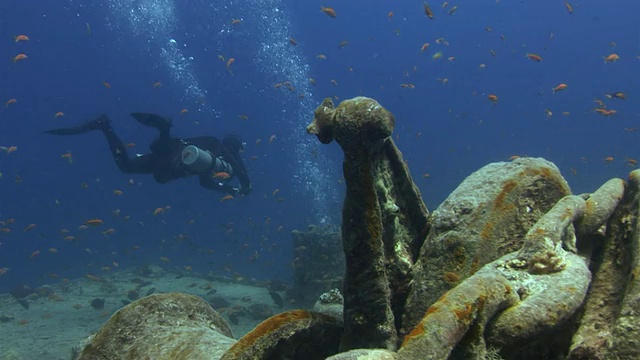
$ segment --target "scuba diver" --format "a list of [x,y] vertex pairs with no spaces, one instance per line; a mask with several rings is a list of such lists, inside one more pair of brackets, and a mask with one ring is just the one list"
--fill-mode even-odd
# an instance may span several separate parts
[[[102,132],[107,141],[114,159],[121,172],[128,173],[153,174],[155,180],[160,184],[181,178],[198,175],[201,187],[218,191],[231,195],[248,194],[252,191],[250,180],[240,153],[244,148],[244,144],[238,135],[232,134],[225,136],[222,141],[212,136],[203,136],[184,139],[175,138],[170,136],[171,121],[158,115],[147,113],[131,113],[132,117],[142,124],[156,128],[159,132],[159,137],[149,145],[151,152],[146,154],[137,154],[135,158],[130,158],[124,144],[115,133],[107,116],[103,114],[96,119],[75,127],[48,130],[44,133],[56,135],[75,135],[97,130]],[[228,181],[236,177],[240,186],[232,186]]]

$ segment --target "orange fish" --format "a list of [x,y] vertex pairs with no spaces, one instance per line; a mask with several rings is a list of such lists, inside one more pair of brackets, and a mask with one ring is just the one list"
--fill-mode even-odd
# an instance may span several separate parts
[[38,250],[36,251],[35,251],[29,256],[29,260],[33,260],[35,258],[40,255],[40,251]]
[[533,53],[528,53],[527,52],[526,57],[533,61],[539,62],[543,61],[542,60],[541,56],[538,55]]
[[8,154],[12,153],[18,150],[18,147],[16,146],[11,146],[7,148],[2,147],[7,153]]
[[614,161],[614,157],[610,156],[606,157],[604,159],[605,162],[609,163]]
[[609,110],[601,108],[596,108],[595,111],[604,116],[609,116],[614,115],[618,112],[617,111],[613,109]]
[[5,104],[5,108],[9,107],[11,105],[16,103],[18,101],[14,98],[7,100]]
[[604,58],[604,62],[607,63],[611,62],[615,62],[619,60],[620,60],[620,58],[617,54],[613,53]]
[[235,198],[231,195],[227,195],[223,196],[220,200],[221,202],[231,200]]
[[331,18],[335,18],[337,15],[334,9],[333,8],[325,7],[321,6],[321,11]]
[[105,88],[110,89],[111,87],[110,83],[106,81],[102,81],[104,82],[102,83]]
[[268,143],[272,143],[276,138],[276,135],[271,135],[268,141],[270,142]]
[[568,86],[566,85],[568,84],[562,83],[556,86],[557,87],[552,88],[552,92],[555,93],[559,91],[565,90]]
[[604,95],[609,99],[614,98],[625,100],[626,98],[626,94],[622,92],[615,92],[613,93]]
[[15,40],[15,42],[25,41],[29,41],[30,40],[28,36],[24,35],[19,35],[14,38]]
[[157,208],[153,211],[153,216],[157,216],[156,215],[164,213],[165,209],[161,207]]
[[136,146],[136,144],[132,142],[128,143],[126,145],[127,148],[132,148]]
[[69,151],[66,153],[61,155],[62,158],[67,160],[70,163],[74,162],[73,161],[73,157],[71,151]]
[[393,18],[394,14],[393,10],[392,12],[391,10],[388,14],[389,21],[390,20]]
[[216,179],[225,180],[229,179],[232,176],[226,172],[215,172],[212,177]]
[[233,25],[238,24],[242,22],[242,20],[238,19],[232,19],[231,24]]
[[231,68],[231,65],[235,62],[235,58],[229,58],[227,62],[226,63],[226,67],[228,71],[231,71],[230,66]]
[[103,224],[103,220],[99,219],[88,219],[90,220],[86,220],[84,224],[86,225],[97,226],[101,225]]
[[426,16],[430,19],[433,19],[434,17],[433,13],[429,6],[425,1],[423,4],[423,8]]
[[119,196],[123,195],[123,191],[118,189],[115,189],[113,192],[114,195]]
[[153,82],[153,87],[156,88],[160,88],[162,85],[163,84],[159,81],[158,81],[154,83]]
[[498,102],[498,96],[494,94],[490,94],[486,97],[495,104]]
[[184,114],[188,112],[189,111],[185,108],[184,108],[180,110],[180,114]]
[[564,5],[566,9],[569,14],[573,14],[573,6],[567,2],[565,2]]
[[57,118],[63,117],[65,114],[62,112],[58,112],[53,115]]
[[14,64],[15,63],[19,61],[24,60],[28,58],[26,54],[21,53],[21,54],[16,55],[13,59]]
[[423,52],[428,49],[428,48],[430,44],[428,43],[424,43],[421,47],[421,52]]

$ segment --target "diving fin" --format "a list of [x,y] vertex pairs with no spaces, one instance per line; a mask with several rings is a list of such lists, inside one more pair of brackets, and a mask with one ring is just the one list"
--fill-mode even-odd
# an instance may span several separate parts
[[153,127],[161,131],[168,131],[172,124],[172,120],[164,118],[158,115],[149,113],[131,113],[131,116],[135,119],[140,123],[147,126]]
[[86,123],[75,127],[69,128],[64,128],[52,129],[44,132],[48,134],[59,135],[71,135],[82,134],[94,130],[109,130],[111,127],[111,122],[104,113],[97,118]]

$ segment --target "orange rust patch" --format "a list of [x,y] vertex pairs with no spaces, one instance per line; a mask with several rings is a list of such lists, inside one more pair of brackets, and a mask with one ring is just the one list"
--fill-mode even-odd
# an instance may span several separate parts
[[460,281],[460,275],[454,272],[445,272],[444,275],[444,279],[447,283],[452,284],[454,284]]
[[410,333],[406,335],[401,346],[402,347],[403,347],[411,340],[416,337],[423,335],[425,331],[425,330],[423,325],[421,321]]
[[462,322],[466,324],[470,323],[471,319],[471,316],[473,312],[473,308],[472,304],[468,303],[463,306],[465,307],[461,309],[459,308],[454,310],[454,313],[458,319]]
[[514,180],[509,180],[504,183],[504,184],[501,192],[499,193],[494,202],[494,210],[500,210],[504,209],[505,205],[504,203],[506,198],[511,191],[517,186],[517,182]]
[[508,295],[510,294],[512,290],[511,286],[507,285],[505,287],[505,294]]
[[259,339],[263,338],[271,333],[284,326],[291,323],[305,319],[310,319],[312,314],[307,311],[303,310],[294,310],[286,312],[271,317],[261,323],[240,339],[227,352],[236,356],[246,351],[246,349],[256,343]]
[[494,222],[489,221],[485,223],[485,225],[482,230],[481,233],[481,238],[484,240],[489,240],[491,237],[495,224]]

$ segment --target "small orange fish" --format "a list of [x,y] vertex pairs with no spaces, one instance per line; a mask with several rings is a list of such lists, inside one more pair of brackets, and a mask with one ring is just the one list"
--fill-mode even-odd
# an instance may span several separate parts
[[35,251],[29,256],[29,260],[33,260],[34,259],[38,256],[39,256],[41,252],[38,250],[36,251]]
[[392,12],[391,10],[389,13],[388,11],[388,17],[390,21],[393,17],[394,15],[394,14],[393,10]]
[[494,94],[490,94],[486,97],[495,104],[498,102],[498,96]]
[[61,155],[62,158],[67,160],[70,163],[74,162],[73,161],[73,156],[70,150],[66,153]]
[[620,60],[620,58],[617,54],[613,53],[604,58],[604,62],[607,63],[611,62],[615,62],[619,60]]
[[61,118],[62,117],[66,115],[62,112],[58,112],[53,115],[57,118]]
[[529,59],[533,61],[539,62],[543,61],[542,60],[541,56],[538,55],[533,53],[527,53],[526,56]]
[[232,176],[226,172],[215,172],[212,177],[216,179],[225,180],[229,179]]
[[18,147],[16,146],[11,146],[7,148],[5,148],[5,150],[7,153],[8,154],[12,153],[18,150]]
[[335,18],[337,15],[337,14],[333,8],[325,7],[321,6],[321,11],[331,18]]
[[268,143],[272,143],[276,138],[276,135],[274,134],[275,135],[271,135],[268,141],[270,142]]
[[609,116],[614,115],[618,112],[617,111],[613,109],[609,110],[601,108],[596,108],[595,111],[604,116]]
[[15,63],[19,61],[25,60],[29,57],[25,54],[22,53],[17,55],[13,58],[13,62]]
[[123,191],[118,189],[115,189],[113,192],[114,195],[119,196],[123,195]]
[[106,81],[102,81],[104,82],[102,83],[105,88],[110,89],[111,87],[110,83]]
[[604,95],[609,99],[614,98],[625,100],[626,98],[626,94],[622,92],[615,92],[613,93]]
[[569,14],[573,14],[573,12],[574,10],[572,5],[567,2],[565,2],[564,5],[566,9]]
[[609,163],[614,161],[614,157],[610,156],[604,158],[604,162]]
[[161,207],[157,208],[153,211],[153,216],[157,216],[156,215],[164,213],[165,209]]
[[433,19],[434,17],[434,15],[430,7],[429,6],[425,1],[423,4],[423,8],[426,16],[430,19]]
[[13,104],[17,103],[17,100],[14,98],[7,100],[5,104],[5,108],[6,108]]
[[235,58],[229,58],[226,63],[226,67],[228,71],[231,71],[231,65],[235,62]]
[[428,47],[431,45],[428,43],[424,43],[421,47],[420,49],[422,53],[423,52],[428,49]]
[[153,87],[155,88],[159,88],[162,87],[162,83],[160,81],[156,81],[158,82],[153,83]]
[[126,145],[127,148],[132,148],[136,146],[136,144],[132,142],[128,143]]
[[231,195],[227,195],[223,196],[220,200],[222,202],[234,199],[235,198]]
[[563,83],[560,84],[556,86],[557,87],[552,88],[552,92],[555,94],[556,92],[564,90],[568,87],[567,84]]
[[180,113],[181,115],[186,113],[189,111],[185,108],[184,108],[180,110]]
[[15,42],[25,41],[29,41],[30,40],[28,36],[24,35],[19,35],[14,38]]
[[242,22],[242,20],[238,19],[232,19],[231,24],[234,25],[238,24]]
[[88,219],[90,220],[86,220],[84,224],[86,225],[97,226],[101,225],[103,224],[103,220],[99,219]]

